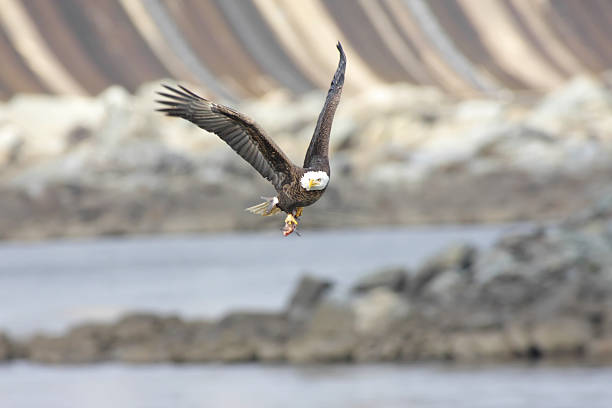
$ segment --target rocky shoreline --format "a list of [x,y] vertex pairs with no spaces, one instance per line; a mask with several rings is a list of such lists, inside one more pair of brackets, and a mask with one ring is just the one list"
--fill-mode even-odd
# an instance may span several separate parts
[[[525,96],[509,94],[502,98],[458,100],[432,89],[398,85],[374,89],[361,95],[346,94],[338,110],[331,139],[332,181],[326,194],[302,219],[302,228],[327,228],[428,223],[466,223],[562,219],[596,199],[607,184],[612,166],[612,122],[612,92],[607,81],[579,76],[561,88],[546,95]],[[105,235],[204,232],[278,228],[282,222],[250,215],[242,211],[272,193],[272,188],[215,137],[184,121],[167,118],[154,111],[158,83],[152,83],[132,95],[115,86],[94,98],[18,95],[0,107],[0,239],[33,239]],[[302,162],[324,95],[317,93],[294,99],[284,94],[272,94],[258,101],[245,101],[237,108],[253,117],[296,162]]]
[[131,363],[284,362],[292,363],[449,361],[465,363],[530,361],[564,361],[612,364],[612,195],[608,195],[596,205],[580,212],[561,223],[531,227],[524,231],[503,237],[490,249],[482,250],[460,243],[444,249],[413,270],[400,267],[382,269],[355,282],[350,297],[339,299],[329,294],[333,291],[333,281],[310,276],[303,276],[283,311],[235,311],[217,320],[185,320],[179,317],[138,313],[127,315],[113,323],[84,323],[56,336],[39,334],[23,340],[0,335],[0,360],[25,359],[46,364],[78,364],[112,361]]

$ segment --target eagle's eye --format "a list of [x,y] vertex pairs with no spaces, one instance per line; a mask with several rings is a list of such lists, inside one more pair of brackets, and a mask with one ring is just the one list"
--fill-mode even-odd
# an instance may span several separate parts
[[316,181],[321,182],[321,180],[323,179],[320,178],[316,179]]

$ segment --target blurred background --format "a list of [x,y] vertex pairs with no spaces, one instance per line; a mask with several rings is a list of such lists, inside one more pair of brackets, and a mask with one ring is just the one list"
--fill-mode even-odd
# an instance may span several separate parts
[[[604,0],[309,0],[300,2],[285,0],[0,0],[0,361],[0,405],[9,407],[258,406],[358,407],[531,406],[548,407],[609,406],[612,394],[612,235],[612,3]],[[183,120],[168,118],[154,111],[161,84],[181,84],[253,117],[296,163],[301,163],[338,60],[337,40],[347,52],[346,81],[331,136],[332,180],[323,199],[305,211],[300,223],[302,236],[281,237],[282,218],[255,217],[242,210],[273,194],[273,188],[216,137]]]

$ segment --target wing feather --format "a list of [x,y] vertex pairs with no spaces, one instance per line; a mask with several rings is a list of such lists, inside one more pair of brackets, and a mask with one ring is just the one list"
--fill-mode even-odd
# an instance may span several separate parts
[[228,107],[208,101],[182,86],[175,88],[163,84],[166,91],[157,93],[164,98],[156,101],[164,107],[157,110],[171,116],[180,117],[193,123],[203,129],[216,134],[265,178],[270,181],[278,191],[294,166],[284,153],[251,119]]
[[337,47],[340,54],[340,58],[337,69],[332,80],[324,105],[317,122],[316,127],[304,160],[304,168],[312,167],[317,158],[327,161],[330,133],[333,120],[336,109],[339,103],[343,86],[346,63],[346,56],[339,41]]

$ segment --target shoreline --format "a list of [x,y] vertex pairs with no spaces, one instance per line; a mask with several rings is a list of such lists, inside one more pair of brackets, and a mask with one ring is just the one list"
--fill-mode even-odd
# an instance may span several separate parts
[[[166,234],[187,234],[275,230],[282,225],[282,217],[257,217],[243,210],[267,189],[257,182],[240,189],[217,187],[212,199],[207,191],[210,187],[193,185],[183,180],[184,188],[129,192],[106,188],[94,188],[64,184],[47,185],[42,191],[32,195],[18,189],[0,188],[3,199],[0,203],[0,212],[5,215],[0,221],[0,241],[32,241],[59,238],[84,238],[100,236],[120,236]],[[558,178],[556,184],[536,183],[529,177],[519,174],[497,174],[474,176],[440,174],[421,187],[409,189],[379,188],[371,191],[357,188],[351,180],[337,180],[320,202],[306,209],[300,223],[303,229],[339,229],[369,227],[396,227],[420,225],[479,224],[525,222],[543,222],[562,219],[586,207],[610,190],[606,185],[609,172],[603,171],[585,178]]]
[[[565,217],[593,203],[608,188],[612,159],[612,140],[609,136],[612,93],[607,83],[588,76],[579,76],[528,103],[517,94],[502,100],[488,98],[456,99],[432,89],[399,84],[370,90],[342,101],[335,119],[330,145],[331,183],[320,201],[306,209],[300,224],[305,228],[444,223],[535,221]],[[243,212],[274,189],[215,136],[183,121],[169,119],[154,111],[154,93],[160,85],[153,81],[132,94],[119,87],[111,87],[95,97],[56,97],[41,95],[21,95],[0,105],[0,164],[0,240],[87,236],[260,230],[283,225]],[[263,99],[244,102],[235,108],[253,117],[295,163],[300,163],[321,106],[313,103],[313,94],[289,100]],[[50,112],[56,112],[43,123],[32,123],[29,117],[48,117]]]
[[293,364],[394,362],[409,363],[451,361],[463,364],[551,361],[607,365],[612,364],[612,254],[612,194],[592,207],[556,224],[535,226],[505,234],[490,248],[479,249],[471,245],[458,243],[443,249],[414,268],[388,267],[373,272],[352,283],[350,293],[340,298],[331,296],[335,285],[325,277],[303,276],[283,308],[272,311],[243,310],[226,313],[218,319],[188,320],[175,316],[146,313],[129,314],[112,323],[82,323],[58,335],[41,334],[18,340],[3,336],[0,342],[0,360],[25,359],[46,364],[82,364],[109,361],[132,363],[196,363],[285,362]]

